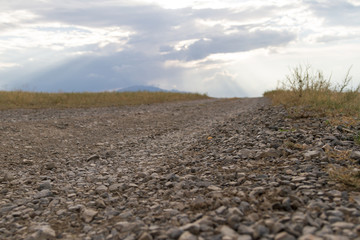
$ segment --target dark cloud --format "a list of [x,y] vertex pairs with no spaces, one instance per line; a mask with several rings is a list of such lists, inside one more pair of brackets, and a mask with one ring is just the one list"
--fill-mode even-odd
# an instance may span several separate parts
[[305,1],[309,7],[316,15],[325,19],[325,23],[329,25],[333,25],[356,26],[360,26],[360,6],[356,6],[347,1],[339,0],[329,0],[325,2],[324,1],[310,0]]
[[286,32],[272,31],[268,30],[266,31],[244,32],[228,35],[222,35],[209,39],[202,39],[196,42],[185,49],[180,51],[171,53],[170,56],[174,58],[178,58],[186,60],[195,60],[202,59],[212,54],[221,53],[226,53],[241,52],[271,46],[276,46],[287,43],[295,39],[296,35]]
[[171,76],[175,79],[181,76],[183,70],[175,67],[171,68],[166,68],[163,66],[162,59],[153,56],[149,57],[139,52],[133,52],[126,51],[108,56],[83,56],[55,67],[38,73],[30,81],[29,88],[39,91],[96,91],[113,89],[127,87],[134,85],[146,85],[150,80],[162,79]]

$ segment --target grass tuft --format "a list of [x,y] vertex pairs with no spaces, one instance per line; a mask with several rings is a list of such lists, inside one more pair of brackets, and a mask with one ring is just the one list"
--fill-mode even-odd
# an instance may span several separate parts
[[205,99],[209,98],[206,94],[186,93],[156,92],[101,92],[93,93],[89,92],[77,93],[49,93],[37,92],[15,91],[0,91],[0,110],[9,109],[28,109],[51,108],[80,108],[103,107],[109,107],[129,105],[136,105],[158,103],[179,101]]
[[347,167],[336,167],[332,165],[329,168],[329,177],[349,187],[353,188],[357,190],[360,190],[360,170]]
[[331,116],[355,116],[359,121],[360,113],[360,85],[356,88],[350,88],[349,86],[353,77],[349,76],[351,68],[350,67],[341,84],[335,85],[331,84],[331,76],[327,78],[325,76],[321,70],[313,71],[310,65],[300,65],[290,70],[290,74],[287,75],[285,81],[283,81],[278,89],[264,93],[264,96],[271,98],[274,104],[281,104],[289,108],[296,107],[296,111],[301,112],[304,110],[307,112],[317,112],[315,113]]

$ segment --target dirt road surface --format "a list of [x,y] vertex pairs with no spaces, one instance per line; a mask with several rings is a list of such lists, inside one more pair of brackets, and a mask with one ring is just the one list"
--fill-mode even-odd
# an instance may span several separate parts
[[[263,98],[245,98],[241,99],[216,99],[115,108],[26,110],[12,110],[0,111],[0,239],[139,239],[143,240],[160,239],[242,239],[360,239],[360,195],[356,189],[348,189],[329,178],[328,169],[329,163],[336,167],[350,164],[358,168],[359,147],[351,139],[350,133],[326,124],[326,119],[311,117],[304,119],[291,119],[283,108],[270,106],[269,101]],[[327,148],[339,151],[351,151],[351,160],[340,162],[325,154]]]

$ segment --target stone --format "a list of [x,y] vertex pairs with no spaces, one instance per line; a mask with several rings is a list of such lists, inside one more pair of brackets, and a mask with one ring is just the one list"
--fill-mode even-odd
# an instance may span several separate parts
[[300,237],[299,236],[299,240],[323,240],[323,239],[322,237],[318,237],[314,235],[310,234],[305,234],[307,235],[304,235]]
[[95,161],[100,159],[100,156],[96,155],[98,154],[93,154],[95,155],[90,155],[92,156],[88,157],[86,161],[89,161],[87,162],[91,161]]
[[336,197],[341,197],[342,195],[342,193],[340,191],[336,190],[330,190],[332,191],[328,191],[327,194],[328,195],[335,198]]
[[360,160],[360,151],[352,151],[350,155],[350,159],[351,158],[355,160]]
[[124,221],[122,221],[115,224],[116,229],[120,232],[129,232],[133,231],[138,228],[138,225],[136,223]]
[[46,189],[50,190],[52,187],[51,182],[49,181],[45,181],[41,183],[40,184],[38,188],[39,191]]
[[318,228],[317,227],[309,226],[305,226],[303,229],[302,233],[303,235],[314,234],[317,230]]
[[252,240],[252,237],[249,235],[240,235],[235,239],[238,240]]
[[310,150],[312,151],[307,151],[307,152],[303,154],[305,159],[307,160],[312,159],[318,157],[322,156],[321,155],[321,152],[318,150]]
[[87,223],[90,223],[93,219],[98,213],[96,210],[88,208],[84,208],[81,214],[82,219]]
[[51,162],[49,162],[45,164],[45,169],[48,170],[52,170],[56,168],[56,167],[55,163]]
[[108,189],[105,185],[101,185],[97,187],[96,187],[95,191],[99,194],[101,194],[107,191]]
[[354,228],[355,225],[353,223],[345,222],[336,222],[331,225],[334,228],[346,229],[350,229]]
[[142,233],[138,239],[139,240],[153,240],[153,238],[149,233],[145,232],[143,233]]
[[194,235],[187,231],[185,232],[183,232],[179,238],[178,240],[197,240],[198,238]]
[[292,235],[286,232],[281,232],[277,234],[276,233],[275,240],[296,240],[296,238]]
[[170,229],[166,232],[166,233],[169,238],[174,239],[178,239],[184,231],[182,229],[178,228],[172,228]]
[[34,195],[35,200],[36,199],[49,197],[53,195],[51,191],[48,189],[44,189]]
[[214,191],[221,191],[222,189],[221,188],[214,185],[211,185],[207,187],[209,190]]
[[253,235],[255,239],[262,238],[260,237],[264,236],[269,233],[269,229],[265,226],[261,224],[257,224],[254,226],[254,230]]
[[224,213],[227,209],[227,207],[225,206],[220,206],[219,208],[214,211],[218,214],[219,214],[219,215]]
[[191,233],[196,235],[199,234],[200,229],[200,225],[197,223],[190,223],[188,224],[187,224],[181,227],[180,229],[185,232],[186,231],[190,232]]
[[56,233],[50,225],[41,225],[36,227],[35,228],[36,232],[32,235],[33,238],[37,240],[48,240],[55,239],[56,235]]
[[239,235],[238,233],[233,230],[233,229],[226,225],[225,225],[218,227],[217,231],[221,232],[223,236],[227,236],[231,238],[232,239],[236,239]]
[[250,192],[249,197],[251,198],[255,198],[264,193],[265,192],[265,188],[263,187],[256,187]]
[[280,151],[273,149],[269,149],[263,152],[259,155],[259,158],[276,158],[280,157],[281,153]]
[[253,235],[254,229],[251,227],[240,223],[240,224],[237,230],[240,234],[244,234]]

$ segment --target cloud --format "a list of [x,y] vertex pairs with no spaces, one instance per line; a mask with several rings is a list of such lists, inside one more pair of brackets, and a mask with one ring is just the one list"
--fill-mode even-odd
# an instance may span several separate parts
[[17,67],[20,67],[21,65],[17,63],[16,63],[0,62],[0,71],[5,69]]
[[[359,6],[355,4],[356,0],[342,1],[313,0],[295,1],[275,0],[270,2],[257,0],[214,0],[186,1],[181,3],[182,8],[178,8],[170,1],[147,1],[81,0],[35,0],[31,1],[11,0],[0,12],[8,20],[0,22],[0,63],[16,63],[22,66],[22,71],[16,71],[15,67],[2,67],[0,78],[8,82],[7,86],[14,88],[26,84],[31,89],[46,91],[95,91],[119,88],[134,85],[151,84],[168,89],[175,85],[181,90],[207,91],[214,96],[250,95],[240,83],[247,84],[244,75],[236,74],[239,68],[227,69],[241,55],[260,50],[262,55],[276,55],[289,51],[285,48],[297,46],[301,49],[300,44],[326,44],[344,39],[357,41],[359,21],[354,17],[359,15]],[[245,59],[240,63],[242,68],[246,68],[247,64]],[[344,25],[353,27],[345,31]],[[278,51],[266,51],[275,47]],[[262,89],[254,85],[253,89]],[[264,85],[258,80],[260,87]],[[32,58],[37,61],[27,61]]]
[[338,0],[307,0],[305,1],[310,8],[316,15],[325,19],[325,23],[328,25],[354,26],[360,26],[360,6],[359,2],[354,0],[350,1]]
[[188,47],[184,49],[179,51],[173,52],[170,56],[174,58],[178,58],[188,60],[196,60],[205,58],[211,54],[224,53],[229,53],[249,51],[255,49],[267,47],[272,46],[276,46],[288,43],[293,40],[297,37],[293,34],[288,32],[282,32],[276,31],[266,30],[264,31],[253,31],[255,32],[243,31],[235,34],[227,35],[221,35],[208,39],[201,39],[192,44]]
[[37,73],[30,79],[28,79],[28,85],[31,89],[35,89],[39,91],[91,91],[102,91],[112,89],[127,87],[133,85],[147,85],[148,82],[171,77],[175,77],[181,75],[181,69],[177,67],[168,68],[164,66],[161,57],[151,56],[147,56],[140,52],[123,51],[109,55],[102,56],[96,55],[83,55],[72,60]]
[[235,76],[231,74],[226,71],[221,71],[223,72],[217,72],[212,76],[208,78],[204,79],[202,88],[204,92],[207,92],[210,96],[217,97],[228,97],[245,96],[247,95],[245,91],[240,87],[237,81]]

